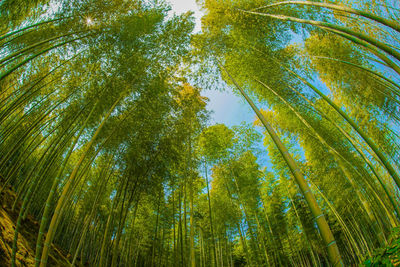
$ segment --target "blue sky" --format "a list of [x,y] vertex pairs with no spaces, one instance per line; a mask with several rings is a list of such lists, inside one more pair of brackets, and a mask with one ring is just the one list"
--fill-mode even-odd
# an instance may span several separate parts
[[[250,123],[254,122],[255,115],[248,105],[239,97],[228,91],[208,90],[203,92],[203,95],[209,98],[208,106],[208,110],[213,111],[210,122],[211,124],[218,123],[223,123],[230,127],[230,126],[237,125],[244,121]],[[196,23],[195,32],[201,31],[201,23],[200,19],[203,14],[198,7],[195,0],[168,0],[172,6],[172,11],[178,14],[189,11],[189,10],[194,11],[194,15],[196,18]]]
[[[256,117],[254,112],[251,108],[245,101],[243,98],[232,93],[231,89],[222,83],[215,85],[219,87],[214,90],[203,90],[202,95],[210,99],[206,108],[211,111],[210,125],[218,123],[222,123],[230,127],[235,125],[239,125],[243,122],[252,124]],[[196,26],[194,31],[197,32],[201,31],[201,18],[203,14],[199,9],[195,1],[196,0],[168,0],[172,6],[172,12],[178,14],[189,11],[189,10],[194,11],[194,15],[196,18]],[[258,163],[263,167],[271,168],[271,165],[267,153],[265,153],[258,158]],[[259,145],[260,150],[265,150],[261,139]],[[257,132],[262,133],[262,128],[256,127]],[[262,109],[262,106],[258,107]]]
[[198,7],[195,0],[165,0],[171,4],[173,10],[176,14],[180,14],[189,11],[193,11],[196,18],[196,25],[195,30],[196,32],[201,30],[201,24],[200,19],[203,14]]
[[230,126],[237,125],[244,121],[250,123],[254,121],[255,117],[254,113],[246,103],[244,103],[244,100],[233,94],[227,91],[223,92],[217,91],[212,91],[211,90],[203,92],[203,95],[209,98],[208,109],[213,111],[213,114],[211,116],[211,122],[218,123],[223,123],[230,127]]

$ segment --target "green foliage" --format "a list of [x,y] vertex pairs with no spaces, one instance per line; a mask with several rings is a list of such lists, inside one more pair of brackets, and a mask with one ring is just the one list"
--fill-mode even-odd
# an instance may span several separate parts
[[199,143],[200,153],[205,156],[206,159],[213,162],[217,161],[219,159],[223,159],[229,155],[228,149],[233,146],[233,142],[234,132],[222,124],[218,124],[209,127],[203,130],[203,131],[199,137]]
[[[364,260],[367,266],[397,265],[399,251],[398,188],[394,182],[400,161],[398,62],[387,51],[399,48],[397,7],[393,1],[338,1],[339,9],[302,1],[279,3],[260,0],[211,0],[199,1],[204,11],[201,33],[193,35],[194,14],[171,15],[168,4],[157,0],[41,1],[4,0],[0,5],[0,193],[10,186],[17,192],[17,199],[10,205],[17,215],[13,251],[16,266],[19,262],[20,231],[28,214],[41,223],[35,255],[37,266],[43,266],[52,242],[72,255],[69,261],[94,266],[274,266],[325,266],[329,264],[326,244],[314,212],[319,206],[328,225],[321,230],[331,229],[345,266],[358,265]],[[276,133],[274,141],[266,131],[263,150],[259,131],[260,121],[232,126],[208,124],[207,98],[202,96],[202,84],[214,90],[229,89],[234,82],[255,101],[265,119]],[[309,190],[302,190],[292,181],[293,173],[301,174]],[[346,12],[345,5],[372,14],[367,21],[365,13]],[[287,155],[291,155],[296,164],[288,166]],[[309,209],[310,196],[315,196],[316,204]],[[385,238],[392,229],[396,229],[386,245]],[[276,138],[283,142],[277,148]],[[364,257],[374,250],[370,259]],[[337,26],[334,31],[326,25]]]
[[373,251],[373,255],[365,260],[361,266],[398,266],[400,263],[400,228],[398,227],[393,229],[389,239],[388,245],[382,248],[379,248]]

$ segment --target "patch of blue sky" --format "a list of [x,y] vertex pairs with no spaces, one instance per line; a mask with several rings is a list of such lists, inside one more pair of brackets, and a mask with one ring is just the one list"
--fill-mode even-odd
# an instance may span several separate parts
[[[254,122],[256,118],[254,113],[250,107],[241,96],[234,93],[231,88],[227,87],[224,82],[218,82],[213,89],[203,91],[203,95],[210,99],[209,100],[207,108],[212,112],[210,122],[210,124],[222,123],[230,127],[241,124],[243,122],[250,124]],[[201,18],[204,14],[197,5],[195,0],[168,0],[171,4],[172,10],[171,12],[178,14],[186,12],[190,10],[194,12],[195,20],[196,23],[195,32],[201,32]],[[316,73],[312,78],[312,84],[316,86],[323,93],[329,97],[332,93],[326,85]],[[303,45],[303,41],[306,36],[292,32],[292,38],[289,42],[289,45]],[[261,166],[266,167],[271,171],[271,165],[267,153],[262,153],[266,156],[261,155],[259,162]],[[298,141],[294,148],[296,156],[300,156],[300,160],[305,160],[304,153]],[[374,64],[376,68],[390,78],[391,71],[380,65]],[[270,109],[266,103],[257,103],[256,99],[252,97],[253,101],[255,101],[258,107],[267,110]],[[306,93],[318,98],[320,98],[310,89],[306,89]],[[259,147],[261,150],[266,151],[266,149],[260,141]],[[257,131],[262,133],[264,128],[256,127]]]
[[[229,127],[242,124],[241,123],[253,124],[256,119],[255,113],[245,101],[243,97],[234,92],[233,89],[228,87],[223,81],[220,81],[215,84],[215,88],[210,88],[210,90],[204,90],[202,94],[209,99],[207,109],[211,111],[210,122],[211,125],[219,123],[224,124]],[[201,32],[201,18],[204,14],[197,5],[195,0],[169,0],[172,8],[171,13],[180,14],[190,10],[194,12],[195,20],[196,24],[194,32]],[[258,163],[262,168],[266,167],[270,171],[272,170],[272,166],[262,139],[258,143],[258,149],[267,153],[260,153],[258,156]],[[300,43],[303,38],[301,35],[293,33],[293,37],[289,44]],[[258,107],[267,110],[270,108],[265,104],[257,102],[253,96],[252,98]],[[300,152],[300,157],[304,160],[304,153],[301,153],[302,149],[297,144],[296,148]],[[255,127],[258,132],[262,134],[265,129],[261,127]],[[323,83],[317,79],[318,85]]]
[[194,30],[195,33],[201,31],[201,18],[204,14],[196,3],[196,0],[167,0],[171,5],[172,8],[171,13],[174,14],[174,13],[178,15],[190,11],[194,12],[194,15],[196,24]]

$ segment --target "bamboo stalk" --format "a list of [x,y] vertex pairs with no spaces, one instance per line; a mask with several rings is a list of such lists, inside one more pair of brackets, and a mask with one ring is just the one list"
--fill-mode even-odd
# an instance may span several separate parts
[[57,203],[54,214],[51,220],[48,232],[47,233],[41,258],[40,267],[45,267],[47,263],[48,253],[49,255],[50,246],[54,237],[55,232],[57,228],[57,222],[61,212],[62,212],[61,207],[66,200],[67,193],[69,188],[74,181],[75,183],[75,178],[81,165],[82,165],[83,161],[88,153],[89,150],[105,124],[105,123],[113,111],[116,106],[122,98],[121,95],[114,103],[106,115],[89,142],[82,153],[80,158],[77,163],[69,178]]
[[312,213],[320,231],[321,236],[327,248],[329,259],[333,266],[343,266],[343,264],[336,242],[327,222],[317,202],[300,170],[288,151],[279,138],[275,131],[270,125],[260,111],[249,97],[233,78],[225,68],[220,64],[221,67],[243,96],[256,114],[264,126],[274,142],[288,166],[292,173],[294,178],[300,189]]
[[312,1],[285,1],[281,2],[275,3],[257,8],[250,10],[252,11],[284,5],[294,4],[297,5],[304,5],[321,7],[344,12],[361,16],[377,22],[393,29],[400,33],[400,24],[396,23],[395,21],[383,18],[372,13],[356,9],[350,7],[337,5],[329,3],[316,2]]

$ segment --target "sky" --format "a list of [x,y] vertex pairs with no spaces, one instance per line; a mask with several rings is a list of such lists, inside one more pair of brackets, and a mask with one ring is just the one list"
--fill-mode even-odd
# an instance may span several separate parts
[[[202,95],[208,98],[207,110],[211,111],[209,124],[212,125],[219,123],[224,124],[229,127],[239,125],[243,122],[253,124],[256,117],[253,111],[243,98],[233,94],[227,86],[223,86],[223,84],[219,84],[217,90],[203,90]],[[180,14],[192,10],[196,19],[196,24],[194,32],[201,32],[201,19],[203,13],[196,4],[196,0],[165,0],[171,3],[173,13]],[[271,168],[271,164],[267,153],[263,153],[262,156],[259,155],[257,162],[263,167]],[[258,145],[261,151],[265,149],[261,139]],[[256,130],[260,133],[262,133],[262,129],[256,126]],[[225,91],[220,90],[225,88]]]
[[[228,127],[239,124],[244,121],[248,123],[253,123],[255,116],[253,112],[240,96],[239,97],[228,91],[212,90],[203,91],[202,95],[206,96],[209,100],[207,107],[208,110],[212,111],[210,124],[221,123],[226,124]],[[201,21],[200,19],[203,14],[197,5],[195,0],[168,0],[171,4],[173,13],[180,14],[189,11],[189,10],[194,11],[194,15],[196,19],[195,33],[201,31]]]
[[203,14],[200,10],[196,3],[196,0],[165,0],[170,3],[171,3],[173,11],[177,14],[180,14],[189,11],[193,11],[196,19],[196,23],[195,32],[197,32],[201,30],[201,24],[200,19]]

